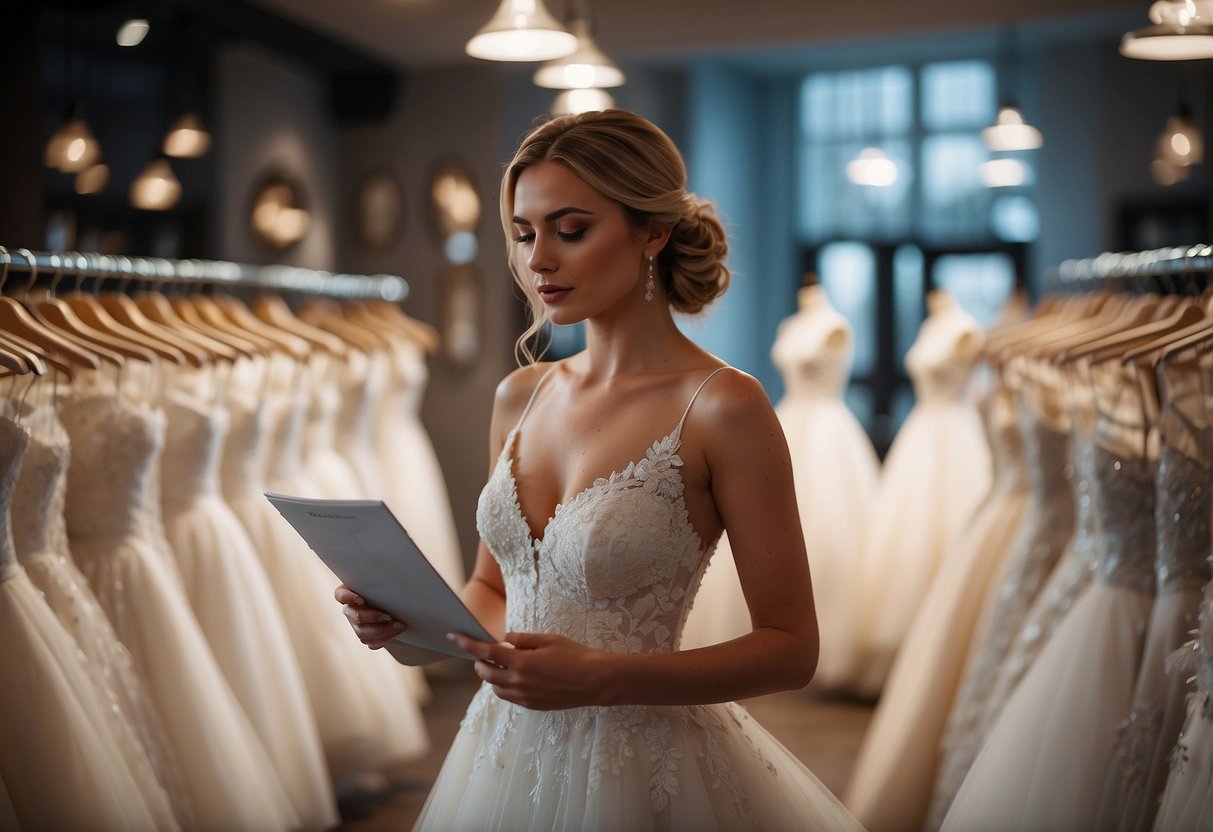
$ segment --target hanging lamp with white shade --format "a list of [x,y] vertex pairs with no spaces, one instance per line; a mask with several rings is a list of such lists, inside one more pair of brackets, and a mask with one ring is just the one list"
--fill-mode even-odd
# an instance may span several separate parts
[[548,10],[542,0],[503,0],[492,17],[466,44],[465,51],[470,56],[486,60],[520,62],[553,60],[570,54],[577,50],[578,40]]
[[133,206],[142,210],[161,211],[168,210],[175,206],[180,199],[182,188],[166,157],[159,155],[152,159],[131,185],[129,196]]
[[87,123],[79,105],[67,114],[49,140],[46,148],[45,159],[47,166],[57,169],[65,173],[78,173],[94,165],[101,156],[100,144]]
[[1042,135],[1036,127],[1026,123],[1021,112],[1017,106],[1008,103],[1000,106],[995,124],[982,130],[982,139],[990,150],[997,152],[1011,152],[1037,149],[1043,145]]
[[1213,0],[1156,0],[1149,8],[1150,25],[1126,33],[1122,38],[1119,49],[1120,53],[1129,58],[1164,61],[1196,60],[1213,58]]
[[205,154],[210,147],[211,137],[197,114],[191,111],[183,114],[174,121],[164,139],[163,152],[168,156],[178,158],[196,158]]
[[1204,140],[1202,132],[1193,120],[1191,112],[1186,105],[1181,105],[1176,115],[1169,117],[1157,145],[1156,156],[1171,164],[1184,167],[1200,164],[1203,160],[1203,148]]
[[624,74],[614,62],[602,51],[593,38],[591,21],[585,17],[575,17],[568,22],[568,29],[577,37],[578,47],[572,54],[547,62],[534,73],[533,81],[537,86],[553,89],[610,88],[623,85],[626,80]]
[[616,105],[613,96],[605,90],[594,88],[566,89],[558,95],[552,104],[551,115],[567,115],[612,108]]

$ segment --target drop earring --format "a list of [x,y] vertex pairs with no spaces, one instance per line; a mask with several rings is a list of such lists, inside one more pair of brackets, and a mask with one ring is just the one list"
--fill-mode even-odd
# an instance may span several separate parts
[[654,268],[654,258],[651,254],[648,258],[648,272],[647,277],[645,299],[650,302],[653,300],[655,287]]

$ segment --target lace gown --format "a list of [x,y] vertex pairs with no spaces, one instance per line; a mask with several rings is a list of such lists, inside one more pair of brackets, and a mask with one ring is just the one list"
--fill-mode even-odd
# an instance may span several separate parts
[[223,675],[195,617],[163,535],[159,505],[152,487],[154,470],[163,446],[164,424],[162,411],[127,404],[113,397],[84,396],[63,406],[60,416],[73,444],[68,477],[67,518],[72,553],[124,645],[130,650],[136,668],[157,707],[177,759],[198,827],[203,830],[265,832],[298,828],[299,822],[266,753]]
[[844,802],[870,832],[893,832],[920,828],[925,818],[940,757],[940,742],[974,632],[982,632],[981,620],[989,613],[982,603],[989,586],[994,582],[1028,510],[1027,474],[1013,395],[1000,386],[983,403],[982,409],[993,454],[995,479],[990,493],[948,554],[906,636],[905,643],[892,668],[853,770]]
[[4,829],[89,830],[142,830],[177,829],[165,795],[149,791],[146,780],[128,767],[126,757],[117,751],[121,744],[103,692],[96,687],[74,641],[18,563],[11,528],[11,512],[18,475],[29,440],[27,431],[5,418],[0,418],[0,673],[0,780],[3,784],[0,817]]
[[1187,673],[1167,665],[1169,656],[1181,648],[1196,626],[1204,585],[1210,581],[1209,554],[1211,545],[1210,516],[1213,505],[1213,429],[1210,425],[1209,399],[1202,393],[1198,368],[1191,365],[1164,365],[1161,389],[1167,393],[1159,422],[1161,445],[1155,512],[1157,543],[1157,593],[1132,708],[1120,725],[1117,752],[1109,777],[1098,829],[1122,832],[1148,832],[1153,826],[1158,803],[1167,780],[1171,753],[1179,740],[1187,710]]
[[[530,710],[498,699],[486,683],[475,695],[417,824],[418,830],[563,830],[637,832],[644,830],[856,830],[861,828],[816,778],[738,705],[588,707],[551,711]],[[512,630],[557,633],[598,650],[659,653],[675,651],[688,606],[711,553],[690,524],[683,498],[678,452],[682,422],[634,464],[595,483],[558,508],[537,541],[518,505],[512,454],[526,411],[506,441],[478,505],[478,529],[501,569],[507,592],[506,627]]]
[[226,413],[211,403],[198,401],[183,392],[172,392],[164,401],[168,422],[166,446],[161,461],[162,500],[165,529],[192,608],[231,687],[262,742],[301,821],[300,829],[317,830],[337,825],[335,801],[316,726],[298,664],[277,599],[257,553],[240,522],[220,496],[218,480],[220,451],[227,431]]
[[65,513],[69,440],[52,406],[42,405],[25,414],[23,424],[30,430],[30,437],[13,498],[13,537],[17,556],[31,582],[41,591],[52,611],[74,639],[90,679],[102,702],[102,711],[111,723],[116,749],[136,779],[159,828],[192,828],[192,814],[173,752],[169,747],[158,713],[136,672],[130,654],[120,641],[69,553]]
[[1108,403],[1098,412],[1095,466],[1102,537],[1099,543],[1099,569],[1094,582],[1086,589],[999,714],[943,822],[945,832],[977,830],[1095,830],[1107,775],[1113,760],[1118,723],[1130,712],[1154,595],[1154,516],[1156,468],[1134,378],[1116,364],[1095,367],[1106,372],[1096,385]]
[[873,697],[880,692],[897,651],[942,562],[990,485],[990,452],[976,408],[965,398],[973,361],[940,343],[940,325],[951,328],[953,314],[942,319],[928,318],[904,362],[914,384],[917,402],[902,426],[886,458],[869,526],[861,587],[864,594],[858,618],[863,631],[854,684],[859,693]]

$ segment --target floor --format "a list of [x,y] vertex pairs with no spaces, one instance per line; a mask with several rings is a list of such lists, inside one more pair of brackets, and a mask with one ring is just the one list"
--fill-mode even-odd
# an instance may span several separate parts
[[[840,795],[847,782],[863,736],[872,715],[872,704],[846,699],[826,698],[797,690],[744,701],[751,714],[812,770],[833,793]],[[433,749],[425,757],[391,772],[384,792],[358,794],[340,802],[343,821],[339,829],[346,832],[400,832],[411,828],[420,810],[478,681],[458,666],[430,678],[434,697],[425,709]]]

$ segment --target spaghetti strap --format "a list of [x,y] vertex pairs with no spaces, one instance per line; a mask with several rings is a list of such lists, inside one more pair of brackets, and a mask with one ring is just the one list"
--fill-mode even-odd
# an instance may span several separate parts
[[543,375],[535,386],[527,403],[519,417],[515,426],[514,431],[519,428],[526,417],[541,388],[550,376],[559,366],[559,362],[555,362]]
[[674,432],[673,436],[680,436],[681,430],[693,404],[702,390],[713,377],[724,370],[731,368],[727,365],[718,368],[709,374],[700,384],[690,399],[678,424]]

